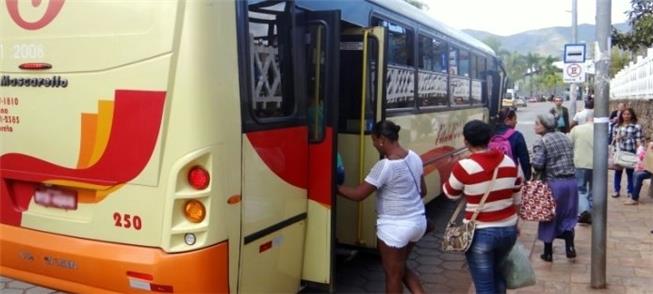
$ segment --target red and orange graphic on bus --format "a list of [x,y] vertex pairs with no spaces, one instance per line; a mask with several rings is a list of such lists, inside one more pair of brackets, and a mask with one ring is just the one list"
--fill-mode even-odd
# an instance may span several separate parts
[[58,165],[29,155],[18,153],[8,153],[0,156],[0,224],[20,225],[22,212],[26,210],[37,188],[43,183],[65,187],[77,190],[79,203],[96,203],[121,186],[138,176],[148,163],[155,147],[162,119],[165,92],[156,91],[115,90],[115,101],[99,101],[99,110],[97,114],[82,114],[80,152],[77,166],[73,168]]
[[[65,0],[50,0],[47,5],[44,15],[39,19],[35,21],[31,22],[24,19],[21,15],[18,5],[18,0],[6,0],[6,6],[10,16],[15,23],[21,27],[27,30],[36,30],[40,29],[44,27],[53,21],[56,16],[58,15],[64,4]],[[42,0],[30,0],[32,7],[36,8],[42,4]]]

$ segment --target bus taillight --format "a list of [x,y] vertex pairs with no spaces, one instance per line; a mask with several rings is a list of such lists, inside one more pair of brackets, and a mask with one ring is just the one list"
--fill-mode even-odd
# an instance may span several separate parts
[[201,222],[205,218],[206,214],[205,206],[200,201],[193,199],[186,201],[184,208],[184,215],[190,222],[197,223]]
[[210,176],[208,172],[203,168],[199,166],[195,166],[190,169],[188,176],[188,181],[191,186],[198,190],[202,190],[208,187],[210,180]]

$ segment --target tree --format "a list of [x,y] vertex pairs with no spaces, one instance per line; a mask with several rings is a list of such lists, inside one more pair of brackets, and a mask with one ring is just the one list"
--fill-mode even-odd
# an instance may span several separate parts
[[425,3],[420,0],[403,0],[406,2],[422,10],[428,10],[429,8],[429,6]]
[[617,31],[613,26],[612,31],[612,45],[617,46],[622,49],[634,53],[653,45],[653,0],[631,0],[631,8],[633,9],[628,12],[629,23],[632,31],[623,33]]
[[609,75],[611,78],[613,77],[622,69],[627,65],[631,58],[631,55],[627,52],[617,49],[619,48],[613,47],[611,51],[611,59],[610,66]]
[[533,94],[533,88],[534,84],[533,79],[534,74],[535,74],[540,71],[542,59],[543,58],[536,53],[528,53],[525,59],[527,66],[527,70],[531,80],[530,95],[532,98]]

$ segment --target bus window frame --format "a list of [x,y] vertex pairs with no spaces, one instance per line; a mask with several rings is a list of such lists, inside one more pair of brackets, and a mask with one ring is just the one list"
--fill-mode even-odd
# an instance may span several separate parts
[[[447,104],[439,106],[433,105],[420,106],[419,103],[416,103],[416,107],[419,113],[425,113],[441,111],[445,111],[451,106],[451,102],[449,98],[450,94],[449,83],[448,60],[448,54],[444,65],[445,72],[437,72],[429,70],[422,69],[418,64],[417,69],[417,77],[419,77],[419,73],[421,69],[422,70],[431,73],[437,73],[446,75],[447,77],[446,86],[447,84],[447,92],[446,96]],[[448,53],[449,47],[449,42],[443,38],[439,37],[427,30],[423,30],[421,26],[417,34],[417,47],[419,47],[419,38],[423,36],[424,37],[429,38],[433,41],[434,40],[440,41],[444,47],[443,49]],[[417,79],[416,86],[417,90],[416,91],[417,98],[419,101],[419,79]],[[417,58],[421,61],[420,52],[420,48],[417,48],[418,52],[416,54]]]
[[[486,105],[489,98],[487,87],[487,80],[484,75],[488,75],[487,63],[488,55],[473,51],[471,51],[470,54],[475,61],[475,67],[474,69],[476,72],[470,76],[472,76],[471,81],[473,87],[473,81],[477,81],[481,82],[481,101],[474,100],[471,96],[471,91],[470,94],[470,98],[473,105]],[[479,65],[480,65],[479,61],[483,61],[484,69],[480,71]],[[487,95],[483,95],[484,92]]]
[[253,108],[253,95],[252,91],[253,75],[253,65],[249,57],[251,53],[249,41],[249,22],[250,5],[254,5],[253,12],[264,13],[272,13],[269,11],[265,12],[261,12],[261,6],[267,7],[276,5],[284,2],[289,7],[287,13],[290,19],[291,25],[291,32],[290,34],[291,44],[298,43],[297,28],[297,18],[298,10],[302,10],[292,1],[283,0],[279,1],[264,1],[250,0],[248,1],[237,1],[236,8],[237,26],[239,82],[241,107],[241,125],[243,132],[265,130],[300,126],[306,124],[306,114],[303,109],[305,105],[306,96],[302,91],[301,86],[297,84],[298,78],[305,69],[300,68],[305,65],[302,60],[303,54],[296,51],[302,51],[295,46],[291,46],[291,73],[285,73],[291,75],[293,102],[293,109],[290,115],[274,117],[260,117],[255,114]]
[[[369,19],[370,26],[380,26],[386,28],[384,47],[383,70],[382,97],[381,103],[382,112],[381,116],[383,120],[387,114],[391,115],[395,114],[412,113],[418,113],[417,104],[418,71],[416,51],[417,42],[416,43],[419,26],[402,21],[398,21],[397,18],[388,15],[377,10],[373,10],[370,14]],[[412,67],[414,76],[413,105],[409,107],[393,108],[388,108],[387,101],[387,83],[384,81],[387,74],[389,60],[388,55],[388,47],[389,43],[388,34],[389,29],[378,22],[383,22],[383,21],[398,25],[411,32],[412,34],[412,49],[410,53],[412,54],[412,65],[397,64],[397,66]]]
[[[306,95],[306,113],[308,132],[309,143],[314,144],[322,143],[325,139],[325,135],[327,128],[329,111],[329,106],[326,97],[327,93],[325,87],[327,87],[328,67],[325,62],[324,66],[326,67],[325,71],[318,81],[321,87],[319,90],[320,99],[319,100],[322,104],[320,110],[322,113],[322,122],[320,132],[320,136],[315,138],[312,137],[311,128],[313,126],[309,120],[309,114],[310,110],[308,101],[312,99],[308,92]],[[313,25],[320,26],[324,29],[323,37],[325,53],[325,59],[328,63],[328,57],[329,43],[328,37],[331,29],[328,24],[323,20],[311,20],[306,23],[306,27],[308,28]],[[311,64],[309,63],[305,64],[307,68]],[[308,75],[309,71],[304,74]]]

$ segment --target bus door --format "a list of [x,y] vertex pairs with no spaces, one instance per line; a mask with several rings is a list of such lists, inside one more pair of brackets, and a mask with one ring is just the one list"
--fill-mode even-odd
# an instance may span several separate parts
[[248,49],[243,56],[245,88],[249,92],[243,113],[244,133],[242,143],[242,233],[238,290],[233,292],[246,293],[288,293],[298,291],[301,280],[307,218],[308,186],[308,134],[306,122],[306,83],[304,79],[304,66],[305,44],[293,1],[235,1],[240,5],[247,5],[241,13],[247,17],[246,29],[241,44]]
[[[380,27],[346,29],[343,33],[340,44],[340,81],[338,139],[338,149],[344,164],[346,177],[345,185],[356,185],[362,181],[371,168],[379,159],[379,153],[371,144],[370,133],[374,123],[382,118],[382,112],[384,69],[384,51],[385,29]],[[376,226],[375,197],[372,195],[363,201],[357,202],[351,201],[343,197],[338,197],[336,204],[336,238],[338,243],[343,244],[372,248],[376,247]]]
[[305,72],[307,108],[307,120],[309,147],[308,162],[308,210],[302,279],[311,283],[327,285],[332,291],[334,234],[333,225],[333,207],[335,196],[336,139],[338,106],[338,84],[339,52],[338,47],[340,36],[340,11],[320,11],[298,14],[301,34],[303,30],[305,49]]

